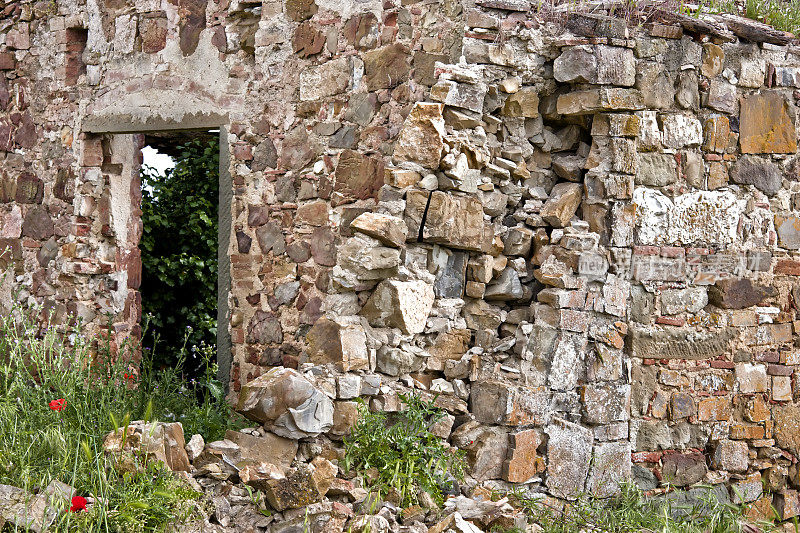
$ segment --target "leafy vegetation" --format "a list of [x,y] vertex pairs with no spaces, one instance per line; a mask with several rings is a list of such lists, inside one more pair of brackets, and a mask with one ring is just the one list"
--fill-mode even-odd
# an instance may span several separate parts
[[396,491],[401,507],[418,503],[420,491],[428,492],[439,504],[443,502],[444,492],[453,489],[456,482],[463,480],[466,466],[463,452],[452,449],[430,432],[429,428],[444,416],[444,412],[434,406],[432,402],[426,402],[415,396],[400,395],[406,407],[397,413],[372,412],[362,403],[360,407],[358,421],[345,441],[345,456],[343,464],[346,471],[353,470],[363,475],[369,487],[378,490],[383,497],[391,491]]
[[[757,526],[744,517],[745,506],[719,501],[711,490],[693,506],[673,502],[686,500],[647,498],[634,484],[624,484],[620,496],[606,500],[583,496],[563,510],[551,507],[543,500],[526,496],[519,491],[509,495],[512,503],[525,510],[531,520],[542,526],[545,533],[573,533],[577,531],[594,531],[612,533],[753,533],[776,531],[770,524],[760,522]],[[674,491],[672,497],[681,495],[681,491]],[[713,487],[705,486],[707,490]]]
[[90,501],[86,512],[64,512],[50,531],[121,531],[128,532],[161,531],[171,522],[191,516],[196,508],[198,495],[157,464],[151,464],[141,473],[118,476],[103,453],[103,439],[120,421],[140,419],[183,422],[187,437],[197,432],[212,440],[219,438],[227,428],[240,427],[223,398],[221,385],[213,380],[213,364],[199,380],[200,394],[190,393],[182,379],[180,366],[155,371],[147,364],[139,375],[129,356],[135,352],[133,345],[123,346],[118,357],[112,360],[109,342],[85,338],[79,325],[68,327],[39,324],[38,317],[45,316],[40,309],[27,310],[16,308],[0,318],[0,483],[36,492],[55,480],[69,484]]
[[152,168],[144,167],[142,171],[142,211],[143,233],[140,245],[142,256],[142,279],[141,292],[144,311],[150,316],[150,333],[145,340],[145,345],[154,347],[151,357],[157,367],[167,368],[176,364],[183,345],[189,347],[189,361],[185,362],[185,368],[192,377],[204,371],[204,359],[199,351],[213,349],[216,342],[217,320],[217,269],[219,146],[218,139],[208,140],[193,139],[178,147],[179,154],[174,168],[160,174]]

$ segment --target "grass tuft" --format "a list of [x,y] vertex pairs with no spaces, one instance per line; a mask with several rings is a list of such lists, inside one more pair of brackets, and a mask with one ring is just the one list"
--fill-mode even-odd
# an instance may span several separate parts
[[[222,387],[214,379],[215,365],[208,363],[206,375],[193,387],[183,382],[180,367],[156,370],[146,364],[141,369],[133,363],[134,346],[123,346],[114,359],[109,343],[85,338],[79,323],[70,327],[38,322],[39,317],[46,316],[42,309],[25,309],[18,306],[0,318],[0,484],[15,486],[36,494],[54,480],[69,484],[90,501],[87,512],[62,513],[50,531],[114,531],[137,532],[162,531],[171,521],[180,521],[195,512],[199,496],[159,464],[151,464],[141,473],[119,476],[103,453],[102,441],[109,432],[131,420],[139,419],[182,422],[187,437],[199,432],[209,440],[220,439],[227,428],[241,428],[239,421],[224,401]],[[211,361],[212,349],[200,353]]]

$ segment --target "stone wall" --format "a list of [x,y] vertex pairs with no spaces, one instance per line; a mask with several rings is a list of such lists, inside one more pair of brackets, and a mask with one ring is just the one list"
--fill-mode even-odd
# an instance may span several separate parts
[[[449,411],[449,418],[435,430],[468,453],[471,482],[502,488],[517,485],[567,501],[585,492],[609,497],[628,476],[655,493],[667,485],[724,484],[764,515],[772,502],[784,519],[799,514],[800,392],[795,374],[800,355],[795,345],[800,238],[796,100],[800,95],[800,50],[782,33],[733,17],[653,19],[634,32],[619,18],[575,14],[544,23],[523,0],[396,2],[187,0],[7,2],[0,25],[0,264],[11,271],[0,289],[0,306],[15,298],[51,308],[58,324],[78,315],[91,333],[107,334],[116,345],[140,333],[139,151],[145,131],[221,126],[232,186],[230,252],[231,399],[283,438],[342,438],[354,420],[357,396],[385,412],[400,408],[399,394],[413,389]],[[266,409],[260,399],[276,396],[281,407]]]

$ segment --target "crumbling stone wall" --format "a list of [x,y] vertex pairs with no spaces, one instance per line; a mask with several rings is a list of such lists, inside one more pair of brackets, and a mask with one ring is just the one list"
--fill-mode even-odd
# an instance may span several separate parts
[[[377,409],[399,409],[399,393],[413,389],[450,412],[435,431],[469,453],[472,481],[502,488],[517,484],[568,501],[584,491],[607,497],[631,474],[646,489],[705,482],[733,487],[762,514],[773,502],[784,519],[800,513],[797,459],[800,455],[795,296],[799,267],[796,99],[800,82],[798,49],[781,33],[733,17],[656,19],[633,33],[620,19],[572,14],[564,27],[540,21],[526,1],[400,2],[150,0],[144,1],[7,2],[0,27],[0,266],[12,268],[0,296],[46,305],[60,324],[78,315],[91,333],[107,335],[117,344],[140,333],[138,170],[143,131],[221,126],[231,184],[230,279],[228,330],[233,345],[230,369],[231,398],[242,392],[238,406],[282,438],[342,438],[354,421],[358,396]],[[281,400],[265,410],[260,400],[271,396]]]

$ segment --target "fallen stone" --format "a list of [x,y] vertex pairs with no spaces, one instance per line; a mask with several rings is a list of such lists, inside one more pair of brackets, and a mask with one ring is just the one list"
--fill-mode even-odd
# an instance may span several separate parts
[[179,422],[173,423],[134,421],[126,427],[112,432],[105,437],[103,445],[105,453],[111,458],[117,471],[122,472],[142,472],[149,461],[159,461],[167,468],[173,471],[190,471],[190,466],[182,426]]
[[320,501],[322,496],[318,488],[311,469],[306,464],[302,464],[296,468],[289,471],[285,477],[278,477],[265,479],[255,484],[255,488],[263,491],[271,507],[279,512],[289,509],[301,508]]
[[293,439],[316,436],[329,430],[333,424],[333,403],[324,393],[298,372],[289,368],[280,367],[272,369],[243,386],[240,393],[237,410],[248,418],[264,424],[267,429],[282,437]]
[[297,455],[298,443],[293,440],[280,437],[268,432],[264,436],[258,437],[229,429],[225,434],[225,439],[238,445],[240,449],[237,466],[241,467],[248,464],[270,463],[281,469],[285,470],[289,468]]

